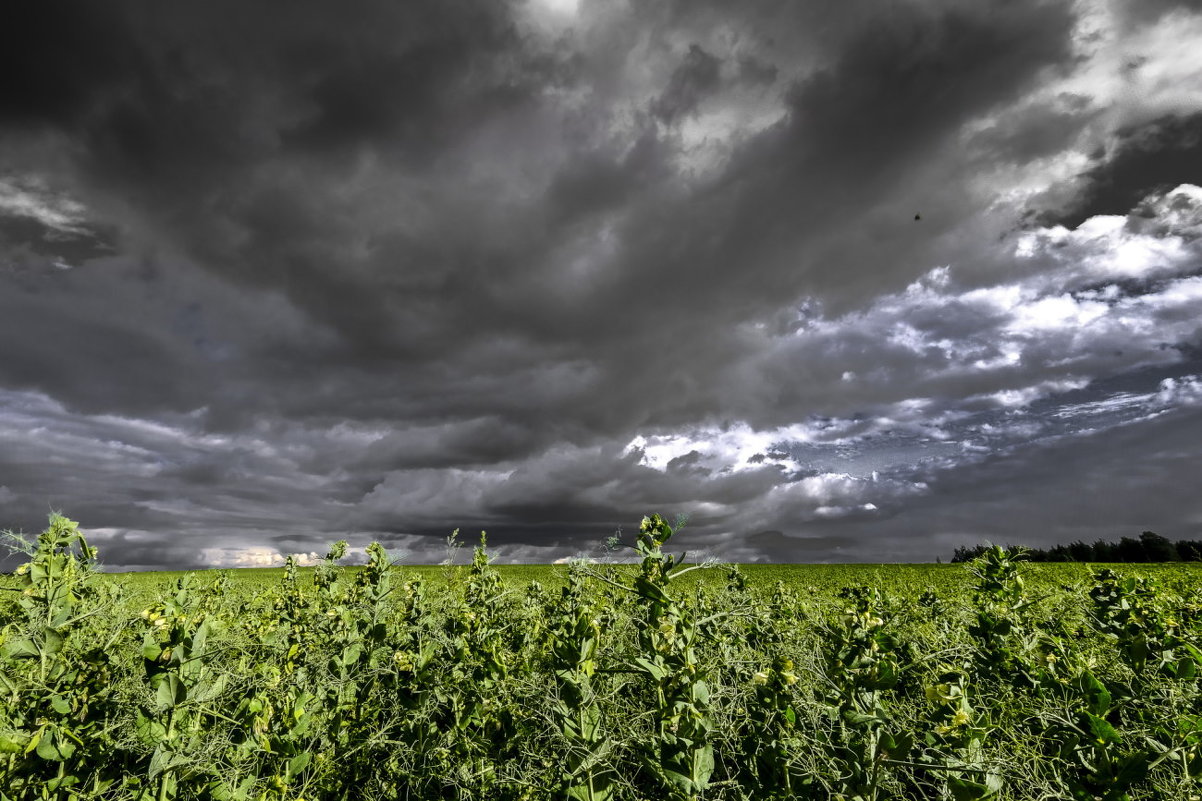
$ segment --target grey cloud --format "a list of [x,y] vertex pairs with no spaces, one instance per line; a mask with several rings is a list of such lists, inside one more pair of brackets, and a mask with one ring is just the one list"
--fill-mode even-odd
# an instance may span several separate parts
[[[1197,455],[1181,438],[1199,425],[1197,410],[1108,431],[1105,436],[1085,436],[1059,441],[991,460],[974,470],[950,472],[932,485],[932,491],[879,529],[911,540],[897,544],[897,551],[923,540],[961,544],[988,541],[1042,546],[1073,540],[1117,539],[1149,528],[1172,538],[1196,538],[1202,518],[1197,500],[1178,478],[1197,469]],[[939,507],[938,515],[925,515],[923,510]],[[941,545],[945,558],[951,549]],[[1059,477],[1072,476],[1068,484]]]
[[690,46],[679,67],[673,72],[667,87],[652,105],[652,112],[665,123],[671,124],[694,112],[705,97],[719,86],[721,80],[722,64],[721,60],[695,43]]
[[[1005,114],[972,138],[970,145],[980,158],[1016,162],[1021,162],[1055,155],[1073,146],[1082,129],[1096,119],[1101,111],[1092,106],[1089,98],[1081,95],[1066,94],[1049,101],[1040,101],[1015,113]],[[1130,204],[1114,210],[1126,211]],[[1077,223],[1092,215],[1086,213]]]
[[1196,0],[1125,0],[1117,5],[1127,20],[1137,25],[1146,25],[1160,21],[1165,15],[1177,12],[1192,14],[1202,13],[1202,5]]
[[[122,3],[49,18],[47,10],[23,9],[23,34],[0,54],[0,73],[24,81],[0,96],[0,177],[37,184],[79,211],[75,239],[54,239],[52,222],[0,208],[0,338],[0,422],[8,420],[0,470],[12,523],[36,528],[51,504],[105,531],[119,562],[142,565],[236,559],[235,546],[318,551],[329,538],[379,536],[414,553],[433,553],[450,528],[487,528],[509,555],[568,556],[650,510],[691,512],[698,546],[752,560],[778,553],[855,558],[875,551],[869,532],[918,508],[939,519],[918,476],[863,477],[860,467],[902,459],[897,437],[954,437],[958,417],[1153,367],[1168,376],[1198,343],[1190,283],[1192,210],[1146,190],[1190,180],[1189,111],[1145,129],[1107,130],[1125,119],[1070,93],[1047,97],[1041,85],[1081,67],[1075,6],[1035,2],[976,8],[950,3],[900,3],[867,14],[852,5],[647,3],[624,7],[585,2],[570,22],[540,20],[533,4],[370,4],[336,23],[321,4],[142,10]],[[1018,173],[1095,137],[1120,141],[1064,184],[1084,187],[1069,216],[1137,210],[1120,232],[1044,229],[1022,213],[1073,192],[1026,187]],[[1067,294],[1076,308],[1103,312],[1098,325],[1027,325],[1028,306]],[[791,426],[833,449],[805,466],[765,437]],[[1163,254],[1142,276],[1121,275],[1124,245]],[[681,443],[655,468],[637,436]],[[1010,306],[990,294],[1013,283],[1029,295]],[[1014,431],[980,447],[1009,448]]]
[[1047,221],[1075,227],[1087,218],[1100,214],[1124,214],[1147,195],[1184,183],[1202,184],[1202,114],[1165,117],[1135,128],[1118,132],[1119,140],[1112,153],[1102,158],[1084,177],[1084,188],[1071,207],[1049,217]]

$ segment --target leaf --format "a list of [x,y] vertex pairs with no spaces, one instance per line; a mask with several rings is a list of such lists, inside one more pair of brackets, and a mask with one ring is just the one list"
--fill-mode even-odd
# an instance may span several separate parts
[[27,638],[23,638],[7,642],[4,647],[4,650],[7,655],[14,658],[35,658],[39,656],[40,652],[36,644],[31,640]]
[[153,633],[148,631],[144,636],[143,643],[141,651],[143,658],[149,661],[157,661],[163,650]]
[[850,711],[844,711],[843,718],[848,724],[855,726],[863,726],[867,724],[884,724],[888,721],[879,715],[858,713]]
[[712,746],[708,744],[699,749],[694,749],[692,753],[692,772],[691,780],[695,791],[702,791],[707,787],[715,766],[713,750]]
[[642,576],[635,580],[635,588],[639,595],[648,600],[664,604],[670,604],[671,600],[663,591],[660,587],[652,583]]
[[159,744],[155,749],[152,755],[148,769],[148,779],[154,779],[169,766],[172,753],[168,744],[164,742]]
[[286,775],[290,778],[294,777],[300,774],[310,762],[311,756],[310,752],[303,752],[290,759],[287,765],[286,771]]
[[46,783],[46,789],[52,791],[68,788],[79,783],[79,777],[71,775],[66,775],[60,778],[56,778],[51,780]]
[[64,645],[64,636],[52,628],[45,628],[44,633],[45,641],[43,647],[43,652],[47,655],[51,655],[59,653],[62,649]]
[[655,680],[660,681],[667,675],[667,671],[665,667],[658,665],[644,657],[637,657],[632,661],[637,665],[645,672]]
[[888,758],[895,759],[904,759],[909,753],[913,747],[914,741],[912,736],[905,734],[896,734],[898,735],[884,734],[881,739],[882,745],[882,749],[886,754]]
[[203,653],[209,631],[209,623],[207,619],[201,622],[197,627],[192,637],[190,656],[195,657],[202,655]]
[[952,774],[947,774],[947,786],[955,801],[977,801],[988,797],[996,791],[985,784],[958,777]]
[[136,731],[140,739],[149,745],[157,745],[161,742],[166,739],[167,731],[165,725],[159,720],[146,717],[143,713],[138,712],[136,722]]
[[41,736],[36,747],[36,754],[45,761],[60,762],[67,760],[74,754],[76,747],[69,737],[65,737],[57,730],[49,729]]
[[1096,738],[1108,744],[1118,744],[1122,742],[1122,738],[1119,732],[1109,723],[1106,720],[1086,711],[1086,715],[1090,730]]
[[1087,671],[1079,676],[1076,683],[1079,689],[1085,697],[1088,713],[1095,715],[1103,715],[1110,709],[1112,698],[1105,685]]
[[434,655],[436,648],[436,642],[429,640],[423,644],[419,652],[419,658],[416,665],[419,670],[424,668],[430,662]]
[[0,733],[0,754],[9,753],[20,753],[26,748],[32,736],[23,732],[9,732],[7,733]]
[[187,699],[187,688],[176,674],[170,673],[165,675],[159,684],[156,693],[156,699],[159,705],[166,708],[172,708],[182,705]]

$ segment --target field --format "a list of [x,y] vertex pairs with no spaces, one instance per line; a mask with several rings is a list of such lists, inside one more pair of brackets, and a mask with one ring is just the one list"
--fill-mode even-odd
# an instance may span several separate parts
[[343,568],[341,543],[318,568],[174,574],[101,574],[73,523],[56,517],[24,567],[0,584],[0,799],[564,799],[1022,799],[1189,799],[1202,797],[1201,568],[1193,565],[1035,565],[997,548],[970,565],[764,566],[680,565],[667,553],[680,545],[662,518],[645,519],[634,545],[638,564],[494,567],[478,547],[469,566],[391,567],[383,550],[372,546],[367,567]]

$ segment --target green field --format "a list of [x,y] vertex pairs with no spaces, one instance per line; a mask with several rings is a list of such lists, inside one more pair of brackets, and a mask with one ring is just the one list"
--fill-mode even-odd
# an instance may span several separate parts
[[341,568],[338,549],[318,568],[119,574],[93,573],[91,555],[70,521],[55,518],[29,563],[0,585],[0,799],[580,799],[1105,799],[1188,799],[1202,795],[1202,612],[1197,593],[1202,567],[1189,564],[1118,566],[1022,563],[998,548],[971,565],[677,565],[667,552],[672,529],[652,516],[638,534],[638,565],[490,566],[482,548],[462,567],[390,567],[382,549],[370,549],[367,567]]

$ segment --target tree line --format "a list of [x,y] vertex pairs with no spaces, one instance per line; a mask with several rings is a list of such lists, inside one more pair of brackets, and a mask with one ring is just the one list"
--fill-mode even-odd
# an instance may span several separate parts
[[[1143,531],[1138,538],[1124,536],[1117,542],[1100,539],[1091,544],[1081,541],[1057,545],[1047,549],[1025,548],[1028,560],[1034,562],[1156,563],[1163,562],[1202,562],[1202,540],[1171,540],[1152,531]],[[956,547],[952,563],[964,563],[980,557],[989,549],[988,545]],[[1007,545],[1008,550],[1015,546]]]

